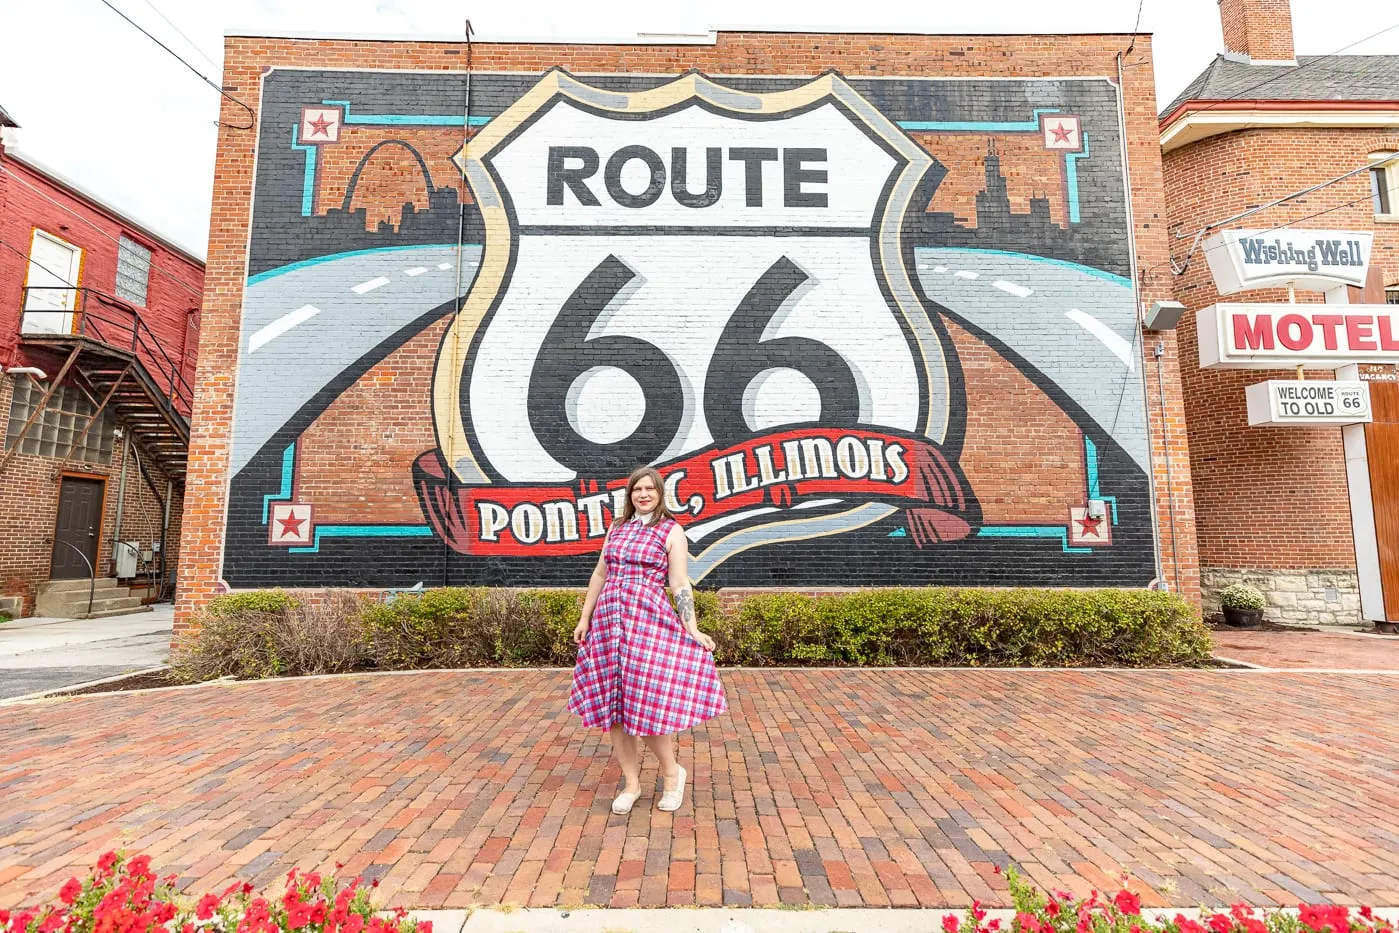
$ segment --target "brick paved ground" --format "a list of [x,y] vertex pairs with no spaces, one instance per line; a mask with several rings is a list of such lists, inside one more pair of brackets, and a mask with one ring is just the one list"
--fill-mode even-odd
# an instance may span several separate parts
[[0,708],[0,907],[29,902],[118,842],[154,855],[157,870],[179,872],[190,891],[213,889],[235,876],[271,887],[289,867],[348,863],[348,871],[381,878],[386,902],[427,908],[481,903],[646,905],[693,904],[963,905],[973,897],[1003,905],[1006,893],[992,866],[1014,860],[1040,883],[1077,889],[1110,885],[1120,867],[1138,875],[1147,906],[1245,900],[1261,904],[1325,901],[1399,903],[1399,676],[1291,672],[729,671],[725,677],[733,712],[684,740],[695,791],[675,816],[655,812],[648,793],[628,818],[607,812],[619,775],[599,737],[581,732],[563,710],[567,672],[522,670],[355,677],[230,685]]
[[1251,631],[1216,631],[1215,636],[1215,655],[1274,669],[1310,669],[1380,670],[1399,671],[1399,636],[1375,635],[1318,631],[1285,632]]

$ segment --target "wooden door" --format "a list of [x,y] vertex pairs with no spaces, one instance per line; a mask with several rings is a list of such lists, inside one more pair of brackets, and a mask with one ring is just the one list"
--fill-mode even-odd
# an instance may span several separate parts
[[1377,544],[1386,618],[1391,621],[1399,620],[1399,383],[1374,381],[1370,383],[1374,422],[1365,428],[1367,455]]
[[77,296],[76,286],[80,274],[82,250],[56,237],[36,229],[33,234],[26,280],[27,287],[21,331],[28,333],[72,333]]
[[63,477],[61,483],[58,516],[52,558],[50,579],[85,579],[92,575],[97,562],[105,484],[101,480],[72,477]]

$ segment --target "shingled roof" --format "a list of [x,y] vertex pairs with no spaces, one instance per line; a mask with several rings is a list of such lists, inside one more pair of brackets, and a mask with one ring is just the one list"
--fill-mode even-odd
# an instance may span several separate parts
[[10,117],[2,107],[0,107],[0,127],[13,127],[18,128],[19,124]]
[[1161,113],[1163,119],[1189,100],[1218,101],[1227,99],[1285,101],[1399,101],[1399,56],[1361,55],[1298,56],[1296,65],[1256,65],[1238,56],[1221,54]]

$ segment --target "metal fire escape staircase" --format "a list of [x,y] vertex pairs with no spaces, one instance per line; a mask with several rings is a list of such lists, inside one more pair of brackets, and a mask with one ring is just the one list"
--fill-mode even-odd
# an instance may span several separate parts
[[73,303],[72,326],[68,333],[21,332],[22,343],[68,353],[58,373],[48,381],[45,394],[9,450],[0,457],[0,471],[47,406],[54,392],[67,378],[85,394],[94,406],[94,411],[67,451],[65,462],[103,412],[109,410],[170,479],[182,484],[187,466],[193,390],[176,360],[171,357],[132,304],[90,288],[44,289],[26,289],[26,305],[31,291],[63,291]]

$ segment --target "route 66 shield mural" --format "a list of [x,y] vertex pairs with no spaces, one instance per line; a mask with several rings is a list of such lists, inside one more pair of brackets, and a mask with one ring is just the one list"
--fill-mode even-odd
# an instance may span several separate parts
[[704,585],[1025,584],[1140,585],[1154,575],[1147,445],[1115,89],[1102,79],[967,80],[677,75],[573,75],[558,69],[542,74],[475,74],[466,145],[451,74],[274,70],[265,77],[235,411],[224,576],[229,585],[349,585],[404,589],[447,584],[582,584],[618,511],[630,470],[655,464],[690,544],[692,578]]
[[932,159],[834,74],[782,93],[738,94],[694,73],[641,94],[605,93],[555,70],[504,113],[459,158],[485,215],[485,251],[472,293],[445,335],[434,381],[434,418],[441,447],[418,461],[419,493],[435,532],[462,553],[516,555],[596,551],[616,507],[611,493],[638,464],[659,465],[671,509],[686,518],[696,578],[746,548],[847,532],[905,509],[916,543],[954,541],[970,534],[976,515],[958,468],[939,450],[948,422],[948,374],[941,336],[917,295],[905,265],[901,220]]

